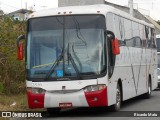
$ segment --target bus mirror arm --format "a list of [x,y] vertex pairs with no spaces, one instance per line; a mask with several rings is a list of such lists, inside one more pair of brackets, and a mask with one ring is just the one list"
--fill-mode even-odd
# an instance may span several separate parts
[[105,33],[107,34],[107,37],[110,41],[111,42],[112,54],[117,55],[121,54],[120,53],[119,41],[118,40],[115,36],[115,35],[112,31],[108,31],[108,29]]
[[24,39],[25,39],[25,35],[20,35],[17,39],[17,49],[18,47],[17,56],[18,60],[23,60],[23,43],[21,42],[20,41]]
[[107,36],[108,37],[111,39],[115,39],[115,36],[113,32],[108,30],[106,31],[105,32],[105,33]]

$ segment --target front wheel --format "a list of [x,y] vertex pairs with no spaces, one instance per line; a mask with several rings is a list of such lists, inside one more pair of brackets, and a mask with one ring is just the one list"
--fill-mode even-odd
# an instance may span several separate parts
[[117,84],[116,95],[116,103],[115,104],[111,106],[111,111],[114,111],[115,112],[120,110],[122,100],[121,93],[122,95],[119,84]]
[[151,81],[149,79],[148,84],[148,92],[144,94],[145,99],[146,98],[150,98],[151,96],[151,90],[152,92],[151,87]]

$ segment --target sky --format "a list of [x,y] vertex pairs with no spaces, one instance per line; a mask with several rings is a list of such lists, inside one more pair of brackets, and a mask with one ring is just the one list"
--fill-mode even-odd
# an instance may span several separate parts
[[[26,8],[26,2],[27,4],[27,9],[33,9],[35,11],[51,8],[55,8],[58,7],[58,0],[0,0],[0,9],[2,9],[5,13],[9,13],[16,10],[23,8]],[[134,4],[134,8],[137,9],[147,15],[149,15],[155,20],[160,20],[160,0],[133,0]],[[121,5],[126,6],[128,6],[128,0],[106,0],[106,1]]]
[[0,8],[6,13],[7,13],[17,10],[17,9],[26,8],[26,2],[27,4],[27,9],[32,9],[36,11],[44,9],[53,8],[58,7],[58,0],[0,0]]

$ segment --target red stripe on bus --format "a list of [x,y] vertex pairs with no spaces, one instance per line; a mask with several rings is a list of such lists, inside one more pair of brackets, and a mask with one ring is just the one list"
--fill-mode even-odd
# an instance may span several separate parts
[[90,92],[86,92],[85,95],[87,102],[90,108],[91,107],[97,107],[104,106],[108,106],[107,91],[107,86],[105,89],[98,91]]

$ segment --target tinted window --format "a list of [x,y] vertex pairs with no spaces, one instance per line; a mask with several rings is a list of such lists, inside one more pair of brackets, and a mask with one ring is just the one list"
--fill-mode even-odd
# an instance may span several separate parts
[[145,26],[146,39],[146,44],[147,42],[146,46],[147,48],[151,48],[152,47],[151,34],[151,29],[147,26]]
[[158,54],[157,58],[158,56],[158,68],[160,68],[160,54]]
[[125,40],[126,45],[129,46],[133,47],[134,46],[134,42],[132,36],[132,28],[131,21],[127,19],[124,19],[124,24],[125,22],[124,26]]
[[[99,75],[106,70],[106,63],[105,44],[104,33],[106,29],[105,26],[105,20],[104,16],[100,15],[74,15],[72,16],[58,16],[30,19],[28,23],[29,24],[27,40],[27,76],[33,78],[46,78],[46,75],[50,74],[52,78],[65,77],[63,76],[75,77],[79,74],[83,76],[84,75],[91,75],[93,78],[93,75]],[[49,73],[52,69],[52,74]],[[61,74],[58,73],[61,72]]]
[[160,38],[158,38],[156,39],[157,45],[157,51],[160,52]]
[[123,19],[121,17],[117,16],[115,16],[115,29],[116,27],[115,32],[115,36],[119,39],[117,40],[122,40],[123,38]]
[[133,35],[134,45],[132,46],[137,47],[141,47],[141,42],[139,28],[139,24],[135,22],[132,22],[132,27]]
[[142,42],[141,41],[142,44],[141,45],[142,47],[146,47],[146,41],[145,30],[145,26],[141,24],[139,24],[139,26],[140,38]]
[[155,31],[152,27],[151,29],[151,36],[152,48],[156,48],[156,44],[155,35]]

